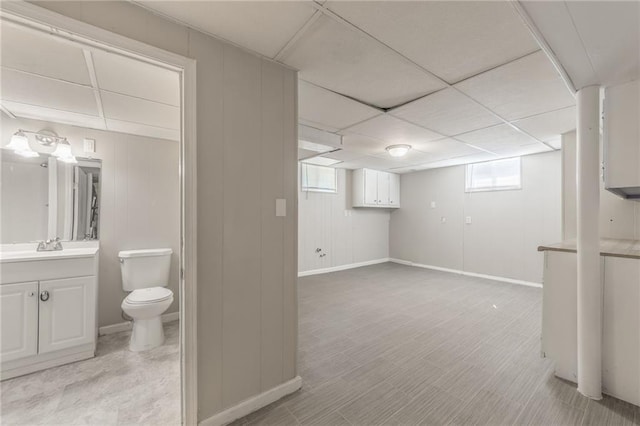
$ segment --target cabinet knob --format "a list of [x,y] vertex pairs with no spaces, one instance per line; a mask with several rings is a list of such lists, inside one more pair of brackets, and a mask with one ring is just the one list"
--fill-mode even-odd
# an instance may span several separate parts
[[28,293],[28,297],[33,297],[35,294],[35,292],[31,291],[29,292]]
[[42,291],[40,294],[40,300],[44,302],[45,301],[49,300],[50,296],[50,295],[48,291]]

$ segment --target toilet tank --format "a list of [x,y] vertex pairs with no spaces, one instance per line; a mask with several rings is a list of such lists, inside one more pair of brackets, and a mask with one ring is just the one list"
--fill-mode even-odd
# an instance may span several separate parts
[[168,286],[172,249],[168,248],[162,248],[160,249],[130,250],[120,251],[118,255],[120,262],[122,278],[123,290],[128,291],[152,287],[163,287]]

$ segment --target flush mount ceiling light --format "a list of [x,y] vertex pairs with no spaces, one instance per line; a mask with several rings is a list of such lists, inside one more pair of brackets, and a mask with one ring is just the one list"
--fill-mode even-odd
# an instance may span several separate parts
[[411,149],[411,145],[403,144],[396,144],[398,145],[393,145],[386,147],[387,152],[393,157],[401,157],[407,154],[410,149]]
[[30,147],[28,137],[21,129],[12,135],[10,142],[5,148],[13,150],[17,154],[21,156],[30,158],[39,156],[38,152],[35,151]]

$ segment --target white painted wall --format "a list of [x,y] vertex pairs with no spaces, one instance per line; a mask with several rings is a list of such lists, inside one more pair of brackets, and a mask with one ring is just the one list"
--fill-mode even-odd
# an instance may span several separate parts
[[[559,151],[522,157],[522,190],[465,193],[465,166],[448,167],[401,175],[402,208],[391,214],[390,233],[390,257],[397,259],[433,266],[538,283],[542,283],[543,255],[536,250],[539,245],[561,241],[561,156]],[[464,224],[467,216],[471,216],[472,224]],[[436,203],[435,208],[431,208],[431,201]]]
[[[601,237],[605,238],[628,239],[640,239],[640,202],[631,200],[624,200],[604,189],[604,183],[601,179],[600,206],[600,229]],[[576,209],[576,131],[562,135],[563,189],[564,187],[563,203],[564,239],[576,239],[577,214]],[[602,140],[601,142],[601,159],[602,157]]]
[[[389,258],[389,225],[390,213],[388,209],[363,208],[352,208],[352,170],[337,169],[338,193],[299,192],[299,207],[298,234],[299,272],[305,272]],[[317,248],[323,249],[321,253],[316,252]],[[324,257],[319,256],[324,253]]]
[[[3,141],[19,128],[34,131],[49,129],[68,139],[76,156],[83,156],[83,138],[96,139],[96,152],[90,156],[102,160],[99,235],[100,240],[98,302],[98,323],[100,327],[123,322],[121,314],[121,304],[126,294],[123,290],[118,252],[122,250],[171,247],[173,251],[168,288],[174,292],[174,301],[166,313],[177,312],[179,305],[179,252],[180,208],[178,167],[179,163],[179,143],[172,141],[84,128],[28,119],[9,119],[3,116],[1,133]],[[3,218],[2,227],[3,234],[10,227]],[[46,207],[40,206],[46,216]],[[4,201],[5,189],[3,184],[2,191]]]

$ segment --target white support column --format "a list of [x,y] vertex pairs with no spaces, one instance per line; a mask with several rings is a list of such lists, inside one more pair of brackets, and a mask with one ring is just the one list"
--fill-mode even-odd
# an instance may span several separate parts
[[601,400],[602,362],[602,326],[603,292],[601,277],[601,262],[599,250],[600,166],[599,151],[599,86],[589,86],[579,90],[577,94],[577,248],[578,277],[577,300],[578,391],[589,398]]

